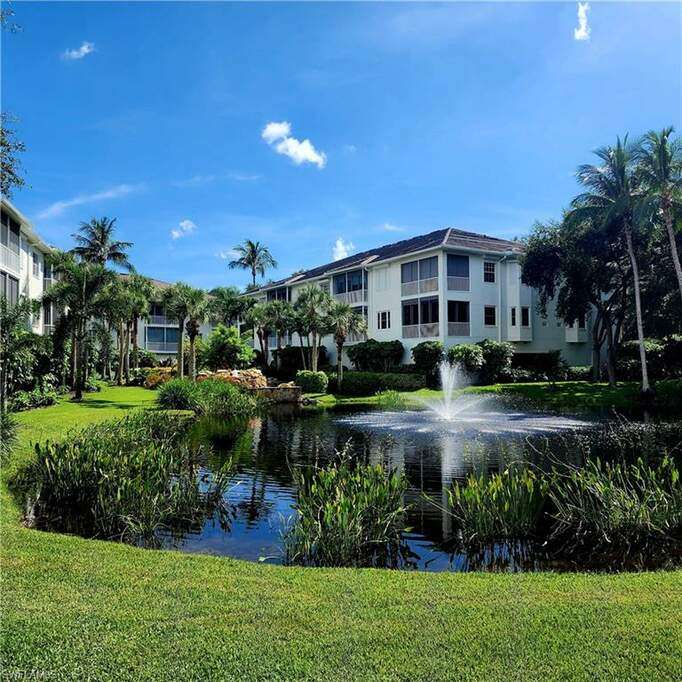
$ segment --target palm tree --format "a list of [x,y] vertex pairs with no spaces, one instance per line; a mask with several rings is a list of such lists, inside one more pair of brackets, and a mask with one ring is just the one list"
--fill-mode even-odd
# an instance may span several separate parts
[[239,321],[245,309],[244,300],[241,295],[239,288],[234,286],[218,287],[211,290],[210,317],[216,322],[229,326]]
[[116,374],[116,383],[122,386],[124,374],[126,374],[128,351],[130,344],[130,322],[133,314],[134,296],[129,288],[119,279],[116,278],[103,289],[100,303],[99,316],[103,317],[110,332],[115,329],[118,355],[118,366]]
[[263,362],[267,365],[268,344],[267,343],[267,326],[269,319],[265,303],[257,303],[248,310],[246,317],[247,324],[254,328],[258,339],[261,353],[263,357]]
[[246,239],[244,243],[235,247],[234,250],[239,256],[228,264],[231,269],[239,268],[238,269],[250,270],[252,277],[252,286],[256,286],[256,278],[257,274],[264,276],[266,270],[270,268],[277,268],[277,263],[266,246],[257,241]]
[[682,299],[682,267],[678,251],[674,226],[674,216],[682,201],[682,145],[679,140],[670,140],[674,127],[667,127],[660,132],[650,131],[642,138],[640,148],[636,156],[638,163],[637,172],[647,193],[647,199],[655,213],[662,218],[668,237],[671,253],[680,293]]
[[576,176],[579,182],[589,190],[574,198],[568,218],[572,220],[592,219],[606,230],[612,230],[624,236],[633,279],[636,321],[642,376],[642,391],[646,393],[651,391],[648,375],[642,318],[639,269],[633,242],[633,231],[638,228],[637,218],[641,212],[641,192],[634,170],[636,150],[628,141],[626,135],[622,141],[619,137],[615,146],[609,146],[598,149],[595,153],[601,161],[601,165],[597,166],[586,164],[579,167]]
[[132,364],[134,369],[139,369],[139,349],[138,338],[139,320],[148,318],[151,306],[151,302],[157,297],[156,289],[151,281],[147,278],[134,273],[125,278],[125,287],[130,292],[131,312],[131,319],[129,323],[129,334],[132,339]]
[[364,317],[356,312],[351,306],[346,303],[340,302],[334,302],[329,309],[326,320],[326,325],[328,329],[333,336],[336,347],[337,355],[337,383],[340,388],[343,380],[343,370],[342,355],[344,345],[349,334],[360,334],[365,332],[367,327]]
[[294,305],[295,310],[300,316],[300,321],[305,335],[308,339],[308,345],[310,352],[310,364],[311,370],[316,372],[318,367],[319,348],[326,329],[326,315],[332,303],[331,297],[327,291],[314,284],[309,284],[302,288]]
[[168,317],[177,320],[178,328],[177,373],[180,378],[184,378],[184,365],[183,361],[184,351],[184,339],[185,323],[190,311],[192,300],[192,292],[195,290],[190,286],[182,282],[179,282],[164,290],[162,298]]
[[189,341],[190,347],[190,353],[189,371],[191,380],[196,382],[196,340],[199,335],[201,325],[206,318],[208,311],[208,301],[205,291],[198,289],[193,289],[188,292],[187,305],[187,321],[185,327]]
[[[268,328],[275,330],[277,342],[277,351],[281,351],[282,347],[282,337],[291,330],[294,322],[294,311],[292,306],[289,302],[282,300],[274,300],[265,304],[267,321]],[[280,353],[278,352],[275,356],[276,367],[279,368],[280,364]]]
[[127,250],[132,246],[131,242],[113,240],[116,220],[104,217],[99,219],[94,218],[88,223],[82,222],[78,232],[72,235],[77,245],[72,251],[84,261],[103,266],[110,262],[129,271],[135,270],[128,259]]
[[102,294],[106,286],[114,280],[115,274],[101,265],[76,260],[72,254],[62,253],[53,254],[53,270],[58,276],[57,281],[49,287],[43,297],[44,301],[56,304],[63,309],[67,309],[72,332],[75,393],[75,400],[82,399],[85,370],[87,322],[101,310],[103,301]]

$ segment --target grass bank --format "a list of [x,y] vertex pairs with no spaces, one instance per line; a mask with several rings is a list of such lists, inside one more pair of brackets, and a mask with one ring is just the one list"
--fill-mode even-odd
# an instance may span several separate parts
[[[377,570],[305,569],[261,565],[220,558],[139,549],[123,545],[25,529],[20,524],[20,514],[3,481],[0,525],[2,532],[2,671],[8,677],[30,674],[56,679],[328,679],[675,679],[682,653],[682,576],[680,572],[609,575],[559,574],[506,575],[409,573]],[[31,439],[57,438],[71,427],[123,415],[130,409],[152,405],[154,393],[142,389],[110,388],[77,404],[65,400],[58,405],[22,414],[21,451],[26,457]]]

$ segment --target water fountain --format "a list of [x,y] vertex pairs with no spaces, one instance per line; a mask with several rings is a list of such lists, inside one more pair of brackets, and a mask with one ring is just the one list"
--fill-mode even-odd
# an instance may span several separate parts
[[439,373],[443,397],[437,400],[424,400],[423,403],[427,409],[432,410],[441,420],[451,421],[458,417],[462,412],[468,411],[486,400],[486,396],[465,395],[457,392],[472,384],[472,376],[459,364],[451,364],[447,361],[442,361],[439,366]]

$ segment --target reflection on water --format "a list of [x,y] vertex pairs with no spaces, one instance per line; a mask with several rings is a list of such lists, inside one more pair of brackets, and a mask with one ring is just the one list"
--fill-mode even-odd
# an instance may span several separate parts
[[589,425],[575,420],[494,410],[461,416],[452,422],[443,422],[434,413],[416,412],[390,413],[364,410],[360,412],[312,413],[280,412],[239,427],[219,421],[204,420],[196,425],[191,438],[212,446],[204,464],[207,472],[216,471],[230,458],[236,468],[226,494],[231,511],[229,524],[217,517],[206,522],[201,531],[163,539],[166,546],[192,552],[212,553],[245,559],[278,562],[282,561],[281,534],[292,512],[296,492],[292,470],[296,467],[324,464],[350,440],[357,458],[404,472],[410,484],[406,502],[413,504],[407,524],[412,528],[406,539],[416,567],[425,570],[476,570],[493,567],[509,570],[532,570],[540,565],[543,557],[533,548],[521,545],[485,547],[475,554],[463,552],[453,536],[452,518],[442,510],[446,502],[445,489],[471,472],[500,471],[513,462],[531,461],[542,467],[550,466],[547,452],[566,447],[564,438],[557,438],[558,433],[570,434]]

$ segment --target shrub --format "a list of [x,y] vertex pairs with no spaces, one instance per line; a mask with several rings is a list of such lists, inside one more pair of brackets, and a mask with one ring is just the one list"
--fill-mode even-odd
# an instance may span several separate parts
[[132,386],[144,386],[148,378],[154,369],[150,367],[141,367],[137,369],[131,369],[128,384]]
[[682,377],[682,335],[672,335],[664,338],[663,360],[667,375],[670,377]]
[[344,373],[342,385],[340,389],[336,386],[335,375],[333,382],[333,390],[343,395],[354,396],[364,396],[373,395],[378,391],[390,390],[401,391],[414,391],[425,387],[426,383],[424,376],[420,374],[400,373],[381,373],[349,371]]
[[11,414],[7,412],[0,412],[0,465],[4,465],[8,460],[10,455],[18,440],[18,424],[15,417]]
[[15,412],[53,405],[57,402],[58,394],[54,388],[38,386],[30,391],[17,391],[9,398],[8,405],[9,410]]
[[159,361],[154,353],[146,349],[138,349],[138,362],[139,368],[153,368],[159,366]]
[[458,344],[448,348],[446,354],[447,361],[453,365],[460,365],[466,372],[473,373],[480,371],[484,363],[484,357],[482,348],[475,344]]
[[145,380],[144,383],[145,388],[151,389],[155,389],[174,378],[176,374],[175,368],[168,366],[160,366],[149,371]]
[[237,327],[227,327],[221,324],[211,332],[205,345],[204,356],[207,367],[214,371],[218,369],[240,369],[248,367],[253,361],[255,356],[254,351],[242,338]]
[[377,404],[383,409],[386,410],[397,411],[406,409],[407,405],[407,401],[403,395],[397,391],[393,390],[384,390],[376,393]]
[[158,393],[156,400],[159,405],[165,409],[186,410],[194,409],[196,393],[198,384],[186,379],[180,379],[179,378],[169,380],[159,386]]
[[652,467],[639,460],[633,464],[617,463],[611,464],[592,459],[582,468],[572,468],[549,493],[554,506],[555,525],[552,534],[566,539],[572,546],[577,544],[592,553],[596,548],[616,550],[628,554],[645,551],[652,546],[680,536],[682,529],[682,487],[678,470],[669,458],[665,458],[659,465]]
[[135,542],[145,539],[154,543],[159,529],[170,526],[187,529],[214,515],[222,506],[226,481],[224,476],[199,481],[197,477],[196,454],[182,444],[186,423],[172,415],[147,411],[90,427],[79,433],[71,433],[62,444],[47,443],[36,446],[34,458],[20,469],[11,481],[14,488],[25,500],[27,507],[39,526],[91,536]]
[[388,473],[379,465],[352,464],[346,457],[341,462],[308,473],[300,472],[298,476],[298,491],[295,505],[296,519],[293,525],[285,534],[285,554],[287,563],[314,566],[396,566],[400,563],[402,534],[406,529],[406,508],[402,501],[408,485],[403,473],[393,472]]
[[91,393],[98,392],[107,387],[107,383],[100,379],[95,376],[91,375],[86,380],[84,386],[84,390]]
[[525,468],[520,470],[510,469],[488,476],[471,474],[464,483],[455,482],[448,492],[448,510],[456,520],[466,541],[486,542],[499,539],[523,539],[534,535],[548,495],[549,483],[546,477]]
[[566,373],[566,379],[570,381],[592,381],[592,368],[589,366],[573,366],[567,368]]
[[[622,343],[619,349],[616,364],[616,372],[621,380],[638,381],[641,377],[641,370],[638,341],[633,340]],[[666,364],[665,355],[666,347],[663,341],[656,339],[645,339],[644,344],[647,357],[647,367],[651,379],[659,379],[665,377]]]
[[520,369],[527,370],[532,375],[545,378],[541,380],[560,380],[566,378],[567,370],[567,366],[561,357],[560,349],[546,352],[514,352],[511,365],[513,369]]
[[487,339],[478,343],[483,352],[484,365],[481,371],[481,381],[485,384],[492,384],[497,382],[502,378],[503,374],[511,368],[511,363],[514,352],[514,348],[512,344],[507,342],[498,342]]
[[[286,346],[281,349],[273,351],[274,357],[279,359],[279,367],[275,372],[278,378],[288,381],[294,379],[298,371],[303,369],[303,365],[300,347],[292,346]],[[329,361],[326,348],[325,346],[320,346],[318,353],[318,368],[329,366]],[[308,353],[307,347],[304,352]]]
[[348,356],[356,370],[362,371],[389,372],[399,365],[402,361],[404,354],[404,348],[402,343],[398,340],[382,342],[372,339],[349,346],[346,350]]
[[257,403],[255,399],[230,383],[219,379],[208,379],[198,383],[192,397],[193,403],[192,408],[197,414],[201,415],[221,417],[227,419],[240,419],[252,416],[257,412]]
[[444,357],[444,349],[443,344],[439,341],[426,341],[420,343],[413,347],[411,352],[414,363],[419,372],[424,374],[428,383],[434,386],[437,382],[437,370]]
[[295,383],[300,386],[304,393],[326,393],[329,381],[327,375],[322,371],[315,372],[308,370],[301,370],[296,373]]

